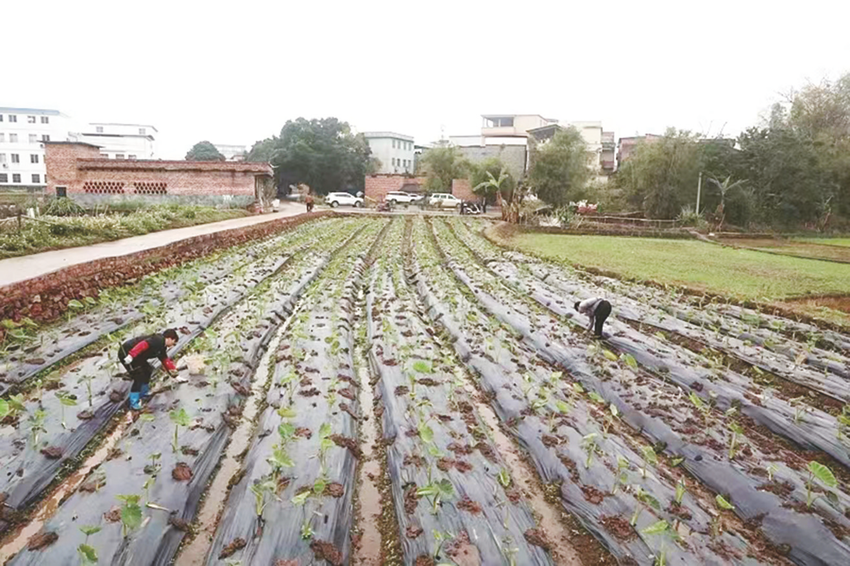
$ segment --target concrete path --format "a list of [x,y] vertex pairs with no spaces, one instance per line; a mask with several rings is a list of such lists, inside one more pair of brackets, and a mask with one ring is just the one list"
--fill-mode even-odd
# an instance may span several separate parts
[[280,212],[233,219],[183,228],[149,233],[144,235],[86,246],[65,249],[0,260],[0,287],[31,279],[70,266],[105,258],[122,256],[148,249],[164,246],[184,239],[230,229],[244,227],[305,213],[305,206],[301,204],[282,202]]

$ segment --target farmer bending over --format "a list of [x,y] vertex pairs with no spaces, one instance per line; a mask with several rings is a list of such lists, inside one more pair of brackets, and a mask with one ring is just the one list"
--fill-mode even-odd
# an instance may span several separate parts
[[578,312],[588,315],[589,319],[588,331],[594,329],[595,336],[599,337],[603,336],[602,332],[603,324],[610,314],[612,309],[611,304],[605,299],[593,297],[580,302],[575,302],[574,307]]
[[129,398],[129,402],[131,410],[141,410],[141,397],[147,397],[149,392],[149,385],[153,369],[147,361],[156,358],[160,360],[164,369],[173,377],[176,367],[171,359],[167,355],[167,350],[175,345],[178,340],[178,333],[173,329],[167,329],[163,333],[133,338],[123,343],[119,349],[119,359],[133,380]]

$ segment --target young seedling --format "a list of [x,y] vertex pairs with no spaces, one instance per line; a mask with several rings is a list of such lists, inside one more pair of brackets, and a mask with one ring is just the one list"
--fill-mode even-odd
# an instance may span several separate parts
[[46,432],[44,424],[47,415],[46,411],[40,409],[36,409],[29,419],[30,425],[30,430],[34,448],[38,445],[39,433]]
[[159,452],[153,453],[148,456],[151,462],[149,466],[145,468],[145,471],[151,475],[156,475],[159,471],[161,467],[159,463],[162,454]]
[[803,402],[806,397],[799,397],[793,398],[788,401],[795,411],[794,420],[795,424],[799,425],[800,423],[804,421],[804,417],[806,410],[805,404]]
[[174,434],[172,445],[173,451],[176,453],[179,447],[178,440],[178,432],[180,426],[187,427],[191,422],[191,418],[182,406],[179,410],[174,410],[170,411],[169,416],[171,420],[175,425]]
[[657,456],[654,450],[651,446],[644,446],[642,449],[644,460],[643,466],[641,469],[641,475],[644,480],[647,474],[647,470],[648,466],[656,467],[657,463]]
[[[809,509],[818,497],[813,495],[813,485],[815,479],[819,480],[823,485],[829,488],[835,488],[837,485],[837,481],[834,475],[828,467],[816,461],[810,461],[807,467],[809,474],[806,484],[807,492],[807,499],[806,504]],[[830,491],[829,495],[833,495]]]
[[320,426],[319,435],[318,434],[320,443],[319,448],[319,456],[321,465],[324,469],[326,455],[327,451],[334,446],[334,442],[330,437],[332,433],[331,425],[328,423],[324,423]]
[[445,533],[435,530],[431,530],[434,537],[436,546],[434,552],[432,553],[432,557],[435,563],[440,559],[440,552],[444,544],[448,541],[454,539],[454,535],[453,535],[447,531]]
[[730,440],[729,452],[728,455],[730,460],[734,459],[736,455],[736,451],[740,436],[742,439],[744,432],[742,428],[737,423],[733,422],[729,424],[729,428],[732,433]]
[[431,474],[429,468],[429,483],[417,490],[417,495],[426,497],[432,505],[432,514],[437,515],[441,501],[449,498],[454,495],[454,487],[448,479],[444,479],[437,481],[431,481]]
[[498,474],[498,480],[500,484],[501,484],[503,488],[508,488],[512,481],[509,473],[507,469],[501,468]]
[[11,396],[6,400],[0,400],[0,421],[9,415],[14,420],[18,414],[23,412],[26,410],[24,396],[21,394]]
[[142,510],[139,504],[140,499],[139,495],[131,494],[133,495],[117,495],[116,498],[123,502],[120,513],[122,525],[122,536],[127,537],[131,531],[141,526],[142,520]]
[[618,454],[617,461],[617,469],[615,481],[612,490],[612,495],[616,494],[622,484],[624,487],[628,481],[628,475],[626,471],[629,467],[629,461]]
[[258,518],[262,519],[265,508],[270,500],[269,496],[273,496],[276,484],[273,480],[268,479],[263,481],[252,484],[249,488],[255,497],[255,512]]
[[66,393],[61,392],[57,392],[55,396],[59,399],[60,403],[61,425],[63,429],[67,428],[65,420],[65,406],[76,406],[77,404],[76,400],[74,399]]
[[[660,503],[648,492],[644,490],[639,486],[635,486],[634,497],[641,503],[656,510],[660,510]],[[630,521],[630,526],[635,527],[638,519],[644,508],[639,504],[636,507]]]
[[680,507],[684,496],[686,492],[686,487],[684,481],[681,479],[679,479],[676,486],[675,499],[675,503],[677,507]]
[[80,379],[85,382],[87,392],[87,396],[88,404],[90,408],[93,406],[93,399],[92,384],[94,377],[93,375],[85,375]]
[[[668,524],[666,520],[661,520],[642,530],[641,533],[649,536],[656,535],[664,535],[671,532]],[[663,539],[662,539],[660,551],[656,556],[654,566],[665,566],[666,562],[666,551]]]
[[84,526],[79,528],[85,535],[85,541],[77,547],[77,551],[80,558],[80,566],[95,566],[98,560],[96,550],[87,544],[89,536],[95,534],[102,529],[98,526]]
[[314,536],[315,532],[312,526],[313,515],[321,517],[322,515],[316,511],[314,511],[305,518],[301,526],[301,540],[309,540]]
[[581,442],[581,447],[585,450],[587,454],[587,458],[585,463],[585,467],[589,468],[592,462],[594,455],[598,449],[597,442],[596,444],[597,433],[591,433],[585,436],[584,436]]

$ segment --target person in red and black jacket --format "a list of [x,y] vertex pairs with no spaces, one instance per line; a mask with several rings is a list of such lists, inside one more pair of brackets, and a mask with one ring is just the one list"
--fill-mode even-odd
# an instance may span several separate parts
[[168,329],[159,334],[137,337],[126,341],[119,347],[118,358],[133,380],[129,400],[131,410],[141,410],[141,398],[147,396],[149,392],[149,385],[153,370],[148,360],[159,359],[164,369],[173,377],[176,367],[167,354],[167,350],[175,345],[178,340],[178,333],[173,329]]

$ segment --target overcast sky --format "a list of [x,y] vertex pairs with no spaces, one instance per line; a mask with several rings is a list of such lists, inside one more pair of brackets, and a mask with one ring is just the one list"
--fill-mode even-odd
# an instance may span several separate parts
[[665,130],[666,126],[733,135],[755,123],[781,92],[850,71],[850,0],[791,2],[742,0],[713,2],[634,0],[624,2],[420,0],[416,2],[283,0],[99,2],[80,0],[4,1],[0,105],[58,109],[80,121],[150,123],[159,129],[159,156],[180,159],[196,140],[247,145],[278,132],[288,118],[337,116],[360,131],[390,130],[415,136],[417,142],[435,141],[444,135],[476,134],[482,113],[538,113],[562,121],[599,120],[618,137]]

